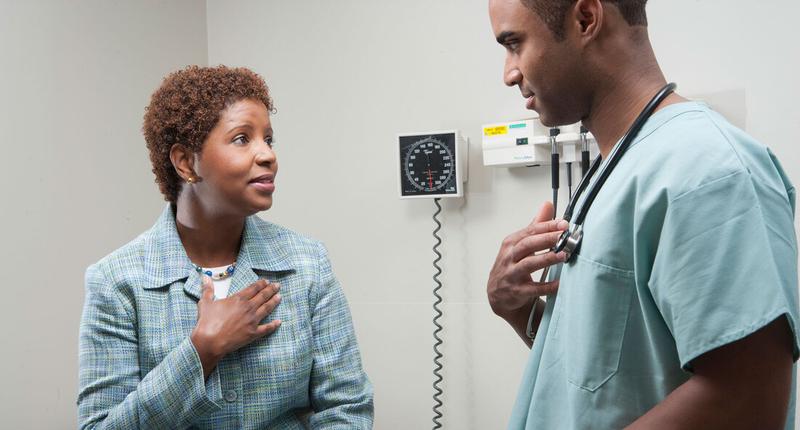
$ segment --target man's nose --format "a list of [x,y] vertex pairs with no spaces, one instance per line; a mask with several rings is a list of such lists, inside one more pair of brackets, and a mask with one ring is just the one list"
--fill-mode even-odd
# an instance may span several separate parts
[[508,86],[515,86],[519,84],[522,79],[522,75],[520,71],[515,67],[508,67],[508,64],[504,71],[504,83]]

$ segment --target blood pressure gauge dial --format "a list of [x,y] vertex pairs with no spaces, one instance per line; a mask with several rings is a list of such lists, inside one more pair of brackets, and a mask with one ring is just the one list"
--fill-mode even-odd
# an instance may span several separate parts
[[461,195],[460,184],[460,174],[457,163],[458,158],[457,135],[453,132],[444,132],[435,134],[399,135],[400,185],[401,197],[448,197]]

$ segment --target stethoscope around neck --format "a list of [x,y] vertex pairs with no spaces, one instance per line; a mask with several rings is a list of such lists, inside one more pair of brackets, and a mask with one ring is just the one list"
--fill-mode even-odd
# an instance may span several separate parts
[[585,200],[573,223],[571,220],[575,206],[580,197],[589,184],[591,179],[602,163],[602,156],[598,156],[580,182],[574,194],[571,198],[564,213],[563,219],[570,223],[569,228],[563,232],[552,251],[558,253],[562,251],[566,253],[566,262],[570,261],[579,251],[583,237],[583,223],[588,212],[599,191],[646,122],[652,115],[655,110],[677,86],[675,83],[669,83],[662,88],[649,102],[636,119],[619,144],[615,146],[597,179],[589,190]]

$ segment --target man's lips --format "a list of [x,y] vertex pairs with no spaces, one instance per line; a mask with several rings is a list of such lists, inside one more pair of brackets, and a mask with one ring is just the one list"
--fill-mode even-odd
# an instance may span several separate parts
[[535,95],[532,94],[532,95],[526,97],[526,108],[529,109],[534,109],[535,101]]

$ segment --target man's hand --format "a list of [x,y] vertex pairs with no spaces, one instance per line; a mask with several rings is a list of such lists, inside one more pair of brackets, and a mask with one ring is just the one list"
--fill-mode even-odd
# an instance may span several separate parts
[[551,220],[554,208],[550,202],[545,202],[536,218],[525,228],[510,235],[504,239],[489,276],[487,291],[490,305],[495,313],[509,322],[519,333],[523,333],[531,307],[538,296],[555,293],[558,288],[558,281],[546,282],[535,282],[530,275],[536,271],[565,260],[565,253],[541,252],[548,250],[554,246],[563,231],[568,228],[568,222],[561,220]]
[[258,339],[273,333],[281,324],[281,320],[274,320],[264,324],[259,323],[274,310],[280,302],[279,286],[262,279],[233,295],[227,298],[215,301],[213,299],[214,291],[212,281],[204,276],[202,297],[198,304],[198,321],[191,335],[191,340],[198,352],[206,379],[224,356]]

